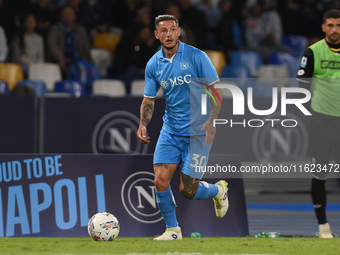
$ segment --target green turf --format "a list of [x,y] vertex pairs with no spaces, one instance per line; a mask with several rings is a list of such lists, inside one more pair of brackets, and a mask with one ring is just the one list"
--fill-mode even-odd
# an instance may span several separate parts
[[121,254],[136,253],[161,254],[169,255],[174,254],[181,255],[185,253],[218,254],[297,254],[301,255],[308,254],[314,254],[318,255],[325,254],[340,254],[339,238],[329,239],[307,238],[295,237],[297,238],[265,238],[257,239],[252,237],[238,238],[185,238],[181,241],[153,241],[152,238],[118,238],[112,242],[96,242],[87,237],[80,238],[0,238],[0,254],[97,254]]

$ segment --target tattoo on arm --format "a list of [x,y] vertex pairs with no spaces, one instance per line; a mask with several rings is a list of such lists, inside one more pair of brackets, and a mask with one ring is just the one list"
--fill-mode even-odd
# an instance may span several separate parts
[[156,163],[158,164],[154,164],[159,167],[165,167],[163,168],[167,169],[169,168],[169,164],[167,163]]
[[144,98],[142,104],[141,103],[140,114],[140,125],[142,125],[147,126],[151,119],[153,114],[154,108],[154,98]]

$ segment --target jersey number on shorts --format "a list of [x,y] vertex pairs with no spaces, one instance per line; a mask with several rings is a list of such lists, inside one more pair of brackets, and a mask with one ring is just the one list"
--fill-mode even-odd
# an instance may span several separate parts
[[204,156],[200,156],[199,154],[194,153],[192,159],[190,160],[194,161],[194,163],[189,165],[192,167],[195,167],[195,169],[198,165],[198,167],[202,167],[206,165],[206,158],[208,157]]

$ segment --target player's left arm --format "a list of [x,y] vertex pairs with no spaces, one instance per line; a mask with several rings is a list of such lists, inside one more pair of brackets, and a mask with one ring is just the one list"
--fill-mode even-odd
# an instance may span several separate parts
[[206,130],[206,137],[205,142],[206,146],[210,145],[213,141],[215,137],[216,131],[216,127],[214,127],[214,119],[217,119],[221,108],[223,91],[221,88],[215,89],[215,84],[219,84],[219,77],[215,68],[213,64],[210,59],[205,52],[202,51],[201,54],[196,54],[196,62],[198,67],[199,77],[210,82],[207,83],[215,90],[211,94],[215,100],[211,100],[211,107],[209,119],[202,126],[201,130]]
[[[222,88],[216,88],[215,91],[217,92],[218,96],[214,93],[212,93],[213,96],[215,100],[210,100],[211,102],[211,109],[209,118],[207,122],[205,122],[201,129],[206,131],[206,137],[205,142],[206,146],[210,145],[213,141],[215,137],[216,133],[216,128],[214,125],[214,119],[217,119],[221,108],[221,104],[223,96],[223,92]],[[214,88],[215,88],[215,84],[219,84],[219,80],[212,85],[210,85]]]

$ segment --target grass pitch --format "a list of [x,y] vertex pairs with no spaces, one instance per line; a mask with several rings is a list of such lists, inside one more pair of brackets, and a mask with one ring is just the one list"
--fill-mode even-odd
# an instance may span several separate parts
[[265,238],[257,239],[253,237],[235,238],[185,238],[181,241],[153,241],[152,238],[118,238],[112,242],[97,242],[87,237],[80,238],[0,238],[0,254],[11,254],[15,255],[32,254],[112,254],[127,254],[134,255],[141,254],[148,255],[155,254],[159,255],[164,254],[169,255],[173,254],[177,255],[192,254],[196,255],[205,254],[284,254],[297,254],[301,255],[308,254],[314,254],[318,255],[325,254],[340,254],[340,238],[329,239],[307,238],[295,237],[297,238]]

